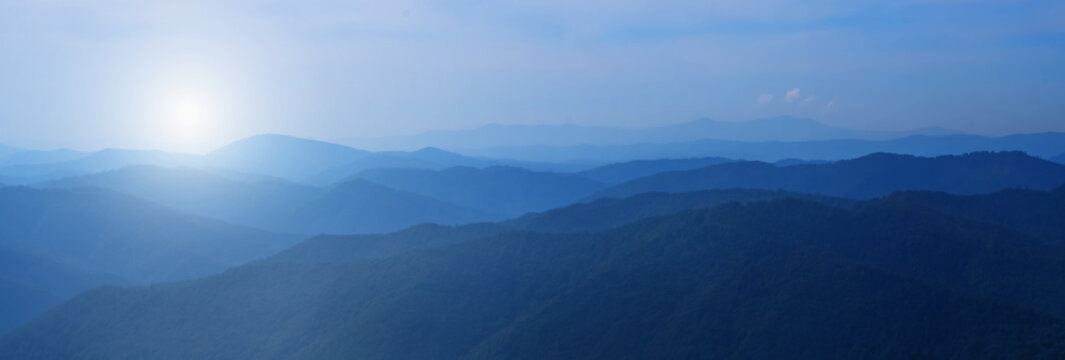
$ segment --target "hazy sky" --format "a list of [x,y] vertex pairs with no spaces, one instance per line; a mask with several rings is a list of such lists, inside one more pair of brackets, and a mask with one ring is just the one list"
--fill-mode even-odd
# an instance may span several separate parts
[[201,152],[240,137],[261,133],[279,133],[323,139],[414,133],[430,129],[470,128],[490,123],[564,123],[638,127],[708,118],[736,121],[781,115],[811,117],[836,126],[887,130],[940,126],[972,133],[987,134],[1065,130],[1065,1],[856,0],[597,1],[526,0],[520,1],[227,1],[223,0],[119,1],[0,0],[0,142],[23,146],[92,149],[103,147],[157,148]]

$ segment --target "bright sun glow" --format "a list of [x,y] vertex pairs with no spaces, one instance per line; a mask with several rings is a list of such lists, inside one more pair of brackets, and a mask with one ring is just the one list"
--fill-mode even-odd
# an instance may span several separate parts
[[203,101],[193,97],[185,97],[176,100],[173,104],[169,115],[170,127],[173,131],[170,135],[175,141],[187,143],[194,142],[199,138],[202,138],[207,130],[209,119],[209,114],[206,105]]

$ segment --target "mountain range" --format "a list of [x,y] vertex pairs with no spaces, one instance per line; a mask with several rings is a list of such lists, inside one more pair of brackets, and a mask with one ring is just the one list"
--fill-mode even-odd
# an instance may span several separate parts
[[216,273],[230,267],[272,254],[292,244],[299,238],[224,223],[217,220],[187,215],[146,201],[102,189],[42,190],[20,187],[0,188],[0,257],[6,258],[0,267],[0,279],[6,289],[2,301],[12,306],[0,321],[0,332],[78,292],[104,284],[139,284],[190,279]]
[[112,273],[136,282],[153,282],[186,279],[211,273],[282,249],[294,241],[293,237],[228,224],[214,219],[186,215],[139,199],[100,189],[44,190],[15,187],[0,188],[0,245],[33,254],[44,254],[59,261],[91,270]]
[[[29,184],[33,187],[0,187],[0,358],[353,358],[620,358],[706,357],[713,358],[1058,358],[1065,332],[1065,165],[1049,161],[1065,150],[1060,133],[993,138],[960,135],[907,137],[888,140],[839,140],[741,143],[724,141],[554,148],[533,157],[466,155],[436,148],[371,152],[340,145],[278,135],[253,136],[204,155],[127,150],[88,153],[0,148],[0,183]],[[881,153],[832,158],[878,146],[937,156]],[[721,149],[758,150],[774,162],[749,161]],[[1030,151],[980,151],[946,155],[968,148],[1018,148]],[[693,132],[721,124],[706,121],[677,128]]]
[[[417,151],[393,151],[371,152],[340,145],[279,135],[260,135],[240,140],[205,155],[197,155],[151,151],[108,149],[88,154],[67,150],[42,151],[7,148],[8,153],[0,156],[0,183],[26,185],[140,165],[167,167],[190,167],[217,172],[224,171],[277,178],[305,185],[323,187],[335,185],[364,171],[381,168],[397,168],[439,170],[460,166],[481,168],[497,166],[519,167],[527,170],[571,173],[588,170],[598,166],[637,160],[673,160],[675,165],[717,159],[772,161],[781,165],[810,163],[853,158],[876,152],[885,152],[923,156],[954,155],[977,151],[1024,151],[1035,156],[1054,159],[1065,151],[1065,134],[1046,133],[1008,136],[995,138],[969,135],[913,136],[888,140],[854,140],[744,142],[725,140],[700,140],[684,142],[643,143],[624,145],[578,145],[563,147],[540,145],[518,146],[519,142],[510,142],[504,147],[480,148],[465,147],[451,148],[453,152],[435,148],[423,148]],[[653,167],[624,176],[626,180],[642,175],[649,175]],[[599,178],[588,172],[590,178],[609,183],[619,179]]]
[[0,169],[0,176],[9,179],[8,183],[26,184],[117,169],[130,166],[147,164],[166,167],[192,165],[196,163],[196,157],[192,155],[153,151],[110,149],[100,151],[80,156],[76,153],[74,158],[55,162],[44,162],[26,163],[7,166]]
[[1053,161],[1058,163],[1065,164],[1065,153],[1062,153],[1062,154],[1052,157],[1049,160]]
[[1024,188],[1048,190],[1065,182],[1065,166],[1018,152],[980,152],[956,156],[951,155],[929,158],[883,153],[872,154],[855,159],[825,164],[811,164],[780,167],[761,162],[734,162],[708,166],[700,169],[660,173],[622,183],[598,192],[591,197],[624,197],[647,192],[679,192],[712,189],[737,188],[777,189],[844,197],[865,198],[884,196],[896,190],[929,190],[963,194],[986,193],[1008,188]]
[[85,154],[77,151],[63,149],[43,151],[39,150],[25,150],[11,148],[5,153],[0,154],[0,168],[16,165],[30,165],[51,163],[69,161],[85,156]]
[[644,143],[662,143],[683,142],[708,139],[753,142],[780,141],[808,141],[838,139],[882,140],[917,135],[939,136],[956,134],[956,132],[939,128],[931,128],[900,132],[864,131],[835,127],[810,119],[783,116],[779,117],[735,122],[703,119],[688,122],[643,128],[633,128],[584,126],[571,124],[549,125],[514,125],[494,124],[468,130],[432,131],[416,135],[351,139],[339,141],[356,147],[383,150],[411,150],[427,147],[438,147],[448,149],[463,149],[537,145],[556,146],[595,145],[622,145]]
[[315,234],[321,233],[344,234],[377,233],[394,231],[423,223],[451,225],[499,219],[499,216],[461,207],[445,201],[430,197],[393,189],[364,179],[355,179],[336,185],[324,194],[292,209],[290,214],[283,216],[280,223],[284,229],[302,233]]
[[1022,151],[1040,157],[1051,157],[1065,152],[1065,133],[1039,133],[991,137],[971,135],[956,135],[930,136],[918,135],[888,140],[858,140],[852,139],[801,141],[745,142],[729,140],[699,140],[684,142],[652,143],[647,142],[627,145],[586,145],[560,146],[535,145],[521,146],[508,145],[486,148],[460,147],[447,149],[472,156],[492,156],[518,160],[548,162],[616,162],[670,158],[687,158],[712,156],[736,159],[772,162],[787,159],[820,160],[842,160],[879,152],[924,156],[955,155],[978,151]]
[[[0,356],[7,358],[71,357],[380,358],[823,358],[1027,358],[1050,359],[1065,356],[1065,278],[1065,249],[1047,245],[1016,229],[995,226],[947,215],[899,197],[867,202],[843,208],[793,198],[722,206],[649,218],[609,231],[550,234],[509,231],[442,245],[336,263],[273,261],[257,262],[195,281],[133,288],[106,288],[86,292],[0,339]],[[455,232],[457,228],[422,228],[411,237],[438,230]],[[357,246],[336,249],[362,251]]]
[[669,171],[689,170],[734,161],[729,159],[716,157],[707,157],[703,158],[669,159],[642,160],[614,163],[579,172],[577,175],[606,184],[612,185],[642,177]]
[[88,270],[52,259],[49,255],[31,253],[12,249],[5,246],[0,246],[0,311],[0,334],[5,333],[20,324],[80,292],[104,285],[118,285],[129,284],[129,281],[112,274]]
[[71,189],[87,187],[96,187],[115,191],[158,203],[183,212],[214,218],[237,224],[283,232],[295,232],[279,223],[296,208],[324,194],[325,189],[295,184],[279,179],[267,177],[243,176],[239,174],[224,173],[189,167],[165,167],[145,165],[137,165],[109,171],[51,181],[35,185],[42,188],[62,188]]
[[520,168],[496,166],[486,168],[454,167],[439,171],[416,169],[373,169],[360,172],[357,177],[381,184],[396,189],[439,199],[464,207],[507,217],[518,216],[530,211],[542,211],[574,202],[603,187],[600,183],[577,175],[546,172],[537,172]]
[[[1061,165],[1017,153],[976,153],[967,155],[932,158],[879,154],[833,163],[780,166],[756,162],[737,162],[719,158],[671,159],[617,163],[573,174],[534,171],[511,167],[424,169],[369,169],[335,185],[323,188],[296,184],[278,178],[187,167],[134,166],[111,171],[40,183],[37,188],[67,188],[100,187],[144,199],[187,213],[219,219],[228,222],[277,232],[306,234],[390,232],[421,223],[456,224],[497,220],[542,211],[600,197],[624,197],[646,192],[674,192],[713,189],[741,188],[780,189],[848,197],[882,196],[896,190],[938,190],[959,193],[987,192],[1012,187],[1046,189],[1065,181]],[[976,183],[969,178],[983,179]]]
[[279,135],[259,135],[234,142],[205,155],[203,161],[210,166],[225,168],[243,172],[259,174],[294,180],[299,180],[313,176],[330,169],[370,156],[370,152],[330,143]]
[[468,167],[481,168],[499,166],[519,167],[524,169],[536,171],[568,172],[586,169],[590,165],[577,163],[547,163],[485,158],[471,157],[431,147],[426,147],[413,152],[391,151],[379,152],[359,159],[341,166],[334,167],[302,181],[308,184],[322,186],[334,185],[339,182],[355,177],[362,171],[373,169],[398,169],[443,170],[452,167]]
[[804,199],[840,207],[848,207],[856,204],[853,200],[779,191],[740,189],[731,189],[681,193],[647,193],[623,199],[604,198],[587,203],[581,203],[537,213],[530,213],[520,217],[495,223],[479,223],[456,226],[444,226],[433,224],[424,224],[393,233],[348,235],[321,235],[310,238],[268,259],[268,261],[318,263],[322,262],[339,263],[366,258],[381,258],[417,249],[436,248],[482,237],[486,237],[512,231],[528,231],[546,233],[577,233],[612,229],[650,218],[678,213],[688,210],[704,209],[732,202],[743,203],[788,198]]
[[538,171],[577,171],[586,169],[598,164],[584,162],[570,163],[551,163],[472,157],[433,148],[426,148],[410,152],[396,151],[370,152],[335,144],[280,135],[257,135],[237,141],[204,155],[135,150],[107,149],[87,154],[68,150],[43,151],[8,148],[9,154],[0,156],[0,182],[25,185],[143,165],[162,167],[189,167],[203,170],[270,177],[311,186],[331,186],[350,178],[364,170],[379,168],[407,168],[440,170],[457,166],[481,167],[502,166],[515,166]]

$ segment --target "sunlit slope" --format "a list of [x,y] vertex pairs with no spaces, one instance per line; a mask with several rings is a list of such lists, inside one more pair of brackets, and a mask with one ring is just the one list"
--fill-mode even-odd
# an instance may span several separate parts
[[150,166],[136,166],[97,174],[75,177],[44,183],[38,186],[49,188],[101,187],[155,202],[188,213],[220,219],[229,222],[273,231],[302,234],[387,232],[422,223],[453,224],[500,219],[498,215],[467,209],[433,198],[400,191],[359,179],[324,188],[305,186],[275,178],[218,174],[210,171],[192,168],[169,168]]
[[273,178],[246,176],[242,178],[227,176],[201,169],[186,167],[164,167],[141,165],[88,175],[66,178],[37,185],[46,188],[66,188],[97,187],[111,190],[154,202],[183,212],[215,218],[233,223],[278,231],[290,231],[279,224],[279,218],[290,212],[295,208],[325,193],[324,189],[299,185]]
[[284,178],[294,181],[298,181],[318,174],[326,170],[347,164],[370,155],[372,153],[341,145],[281,135],[256,135],[231,143],[204,156],[204,163],[214,166],[240,171]]
[[0,188],[0,245],[25,252],[44,255],[81,268],[115,274],[136,282],[155,282],[190,278],[213,273],[238,264],[276,252],[292,242],[292,237],[228,224],[217,220],[183,214],[139,199],[100,189],[54,190],[40,190],[17,187]]

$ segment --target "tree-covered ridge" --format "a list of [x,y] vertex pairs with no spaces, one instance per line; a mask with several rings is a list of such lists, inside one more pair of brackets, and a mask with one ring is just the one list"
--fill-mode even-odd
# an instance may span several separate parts
[[340,263],[258,262],[200,280],[141,288],[103,289],[86,293],[0,340],[1,357],[304,358],[637,358],[691,357],[706,358],[1057,358],[1065,355],[1064,293],[1065,253],[1017,231],[951,216],[899,199],[868,202],[849,210],[803,200],[786,199],[744,204],[737,203],[646,219],[620,228],[596,233],[544,234],[506,231],[444,246]]
[[1048,244],[1065,247],[1065,185],[1051,192],[1020,189],[1011,189],[988,194],[961,196],[935,192],[923,192],[909,191],[894,193],[885,201],[899,201],[930,209],[947,214],[997,225],[1016,230],[1032,236]]

